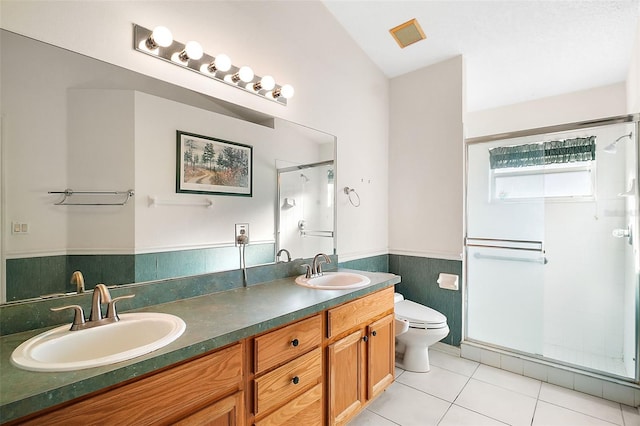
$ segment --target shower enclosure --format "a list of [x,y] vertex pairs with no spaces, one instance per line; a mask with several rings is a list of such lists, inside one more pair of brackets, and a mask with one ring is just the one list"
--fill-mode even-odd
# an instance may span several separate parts
[[307,258],[312,257],[319,253],[334,254],[334,208],[335,200],[334,181],[335,174],[333,161],[326,161],[317,163],[278,168],[278,203],[276,216],[277,220],[277,249],[286,248],[294,258]]
[[582,125],[577,124],[519,133],[507,139],[496,137],[478,138],[467,142],[466,336],[466,340],[631,382],[638,382],[639,266],[638,213],[638,116],[630,116]]

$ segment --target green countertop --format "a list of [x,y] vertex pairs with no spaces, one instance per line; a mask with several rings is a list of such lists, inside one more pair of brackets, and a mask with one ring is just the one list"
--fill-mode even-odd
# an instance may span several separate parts
[[138,312],[159,312],[173,314],[183,319],[186,324],[186,330],[182,336],[168,346],[148,354],[127,361],[100,367],[69,372],[32,372],[19,369],[10,364],[10,355],[20,343],[48,329],[40,329],[0,337],[0,422],[6,422],[150,372],[271,329],[401,282],[400,277],[395,274],[354,271],[369,277],[372,284],[359,289],[341,290],[317,290],[295,285],[294,277],[268,282],[263,284],[186,299],[136,310]]

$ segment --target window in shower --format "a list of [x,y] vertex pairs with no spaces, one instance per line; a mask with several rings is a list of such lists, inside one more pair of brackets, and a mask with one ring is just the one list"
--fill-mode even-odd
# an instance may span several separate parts
[[594,196],[595,180],[594,176],[596,148],[596,136],[588,136],[534,143],[528,143],[495,147],[489,150],[489,155],[492,196],[493,200],[510,201],[543,198],[552,198],[558,200],[590,199]]
[[539,198],[550,198],[558,201],[571,200],[589,200],[594,198],[595,192],[595,162],[588,161],[583,163],[574,163],[544,166],[535,166],[516,168],[495,169],[491,171],[492,199],[500,201],[514,201]]

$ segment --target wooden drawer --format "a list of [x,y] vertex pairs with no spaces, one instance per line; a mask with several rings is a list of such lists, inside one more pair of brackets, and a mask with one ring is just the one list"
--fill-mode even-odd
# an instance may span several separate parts
[[322,382],[322,352],[321,348],[317,348],[312,351],[260,377],[254,379],[254,407],[256,416],[270,409],[283,404],[303,392],[310,387]]
[[196,426],[200,425],[213,426],[241,426],[245,424],[244,397],[244,393],[240,391],[232,395],[209,405],[201,410],[191,414],[184,418],[172,424],[172,426]]
[[319,383],[308,391],[290,401],[285,405],[263,419],[253,423],[257,426],[302,425],[307,426],[322,425],[322,392],[323,384]]
[[258,374],[275,366],[286,362],[293,359],[315,347],[320,345],[322,340],[322,323],[321,315],[315,316],[258,337],[254,341],[254,357],[255,361],[254,372]]
[[385,289],[329,310],[327,316],[328,338],[332,338],[366,323],[376,317],[394,309],[394,288],[390,287]]
[[166,423],[177,420],[234,389],[242,389],[243,344],[239,343],[230,347],[137,381],[94,396],[74,404],[35,418],[20,424],[49,425],[127,424],[144,425],[153,425]]

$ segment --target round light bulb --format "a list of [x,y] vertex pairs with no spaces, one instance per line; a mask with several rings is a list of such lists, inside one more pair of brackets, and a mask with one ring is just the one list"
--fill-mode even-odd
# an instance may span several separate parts
[[158,26],[153,29],[151,36],[153,42],[159,46],[164,47],[168,47],[173,43],[173,39],[172,34],[169,29],[163,26]]
[[283,85],[280,91],[282,97],[286,99],[292,98],[295,92],[294,88],[290,85],[288,84],[284,84],[286,85]]
[[273,77],[268,75],[263,77],[260,81],[261,89],[268,91],[270,91],[274,89],[275,85],[275,81]]
[[186,54],[189,59],[197,60],[201,59],[204,53],[202,47],[198,42],[194,41],[188,41],[185,46],[185,50]]
[[215,57],[214,64],[217,70],[224,72],[228,71],[231,67],[231,60],[227,55],[223,54],[220,54]]
[[244,66],[239,69],[238,74],[240,80],[246,83],[250,82],[252,81],[254,77],[254,73],[251,68],[247,66]]

